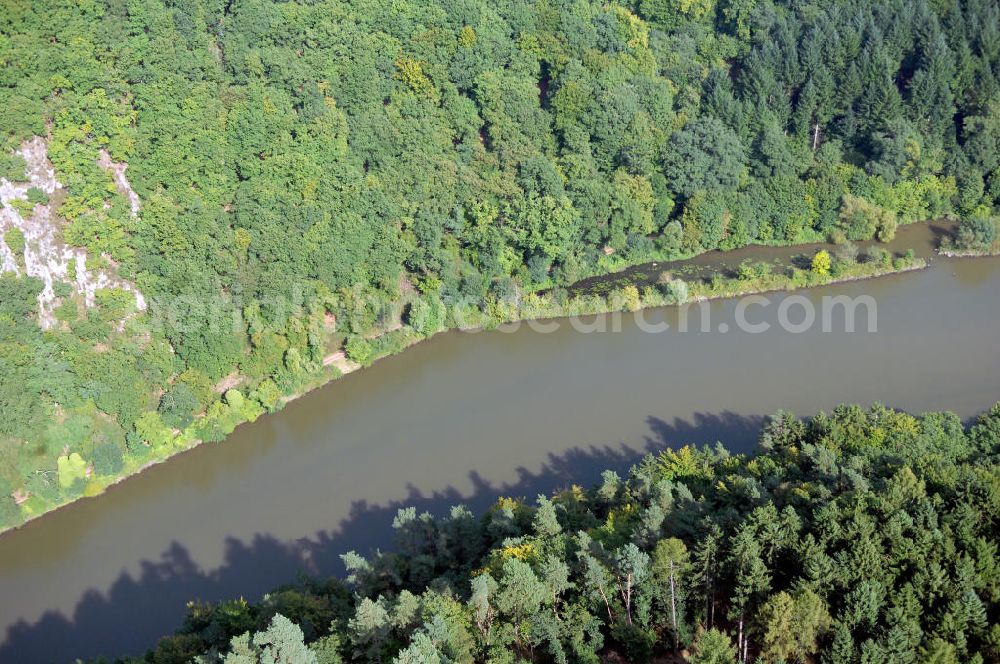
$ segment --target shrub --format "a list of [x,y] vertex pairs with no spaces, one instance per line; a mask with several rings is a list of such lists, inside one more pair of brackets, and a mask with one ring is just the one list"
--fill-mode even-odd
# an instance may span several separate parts
[[672,220],[664,227],[663,232],[655,239],[656,248],[667,256],[672,257],[680,254],[683,240],[683,230],[680,222],[676,220]]
[[825,276],[830,273],[831,263],[831,258],[829,253],[825,250],[819,250],[814,256],[812,260],[811,267],[813,274],[819,276]]
[[890,266],[892,263],[892,253],[882,247],[872,247],[867,250],[865,262],[875,263],[884,266]]
[[13,182],[24,181],[26,173],[26,164],[22,156],[18,154],[5,154],[0,151],[0,176]]
[[996,239],[997,230],[995,220],[991,218],[981,217],[970,217],[962,220],[959,225],[957,236],[957,246],[962,249],[969,250],[985,251],[991,247]]
[[869,239],[876,237],[881,241],[888,241],[894,236],[897,222],[895,213],[878,206],[862,198],[856,197],[845,193],[838,219],[838,226],[847,239],[856,241]]
[[193,421],[194,415],[200,408],[199,398],[187,383],[178,382],[165,392],[161,398],[158,410],[164,422],[169,426],[182,429],[186,427]]
[[834,258],[839,262],[846,264],[852,264],[858,262],[859,252],[858,246],[853,243],[845,241],[834,250]]
[[23,233],[19,228],[11,227],[4,232],[3,239],[15,256],[22,254],[25,248],[25,237]]
[[111,443],[107,443],[96,446],[94,450],[94,457],[93,462],[96,473],[100,475],[116,475],[121,471],[124,466],[122,452],[118,445]]
[[431,295],[416,300],[410,305],[406,315],[406,322],[421,335],[428,336],[440,330],[443,325],[446,313],[442,302],[438,297]]
[[158,412],[146,412],[141,415],[135,423],[135,430],[141,439],[155,449],[166,445],[172,441],[172,433],[163,422]]
[[74,452],[66,456],[66,455],[58,457],[57,461],[57,465],[59,485],[65,490],[71,487],[79,480],[85,478],[87,465],[85,460],[78,453]]
[[49,197],[45,192],[36,187],[30,187],[27,192],[27,201],[33,205],[42,204],[44,205],[49,203]]
[[762,279],[768,276],[771,271],[771,265],[765,262],[759,262],[745,261],[738,267],[738,278],[743,281],[754,281]]
[[681,279],[672,279],[667,286],[667,295],[670,301],[676,304],[683,304],[688,300],[689,294],[689,288],[687,283]]
[[896,214],[892,212],[885,212],[881,217],[876,232],[876,239],[881,242],[889,242],[894,239],[898,224]]
[[251,393],[251,397],[262,407],[269,412],[274,412],[279,405],[282,395],[281,391],[273,380],[267,378]]
[[633,284],[629,284],[620,290],[621,308],[624,310],[635,312],[641,308],[641,298],[637,287]]
[[0,499],[0,526],[7,527],[19,524],[23,519],[21,511],[19,507],[15,502],[13,498],[9,496],[2,496]]
[[372,351],[371,344],[364,338],[357,336],[352,336],[347,342],[345,346],[345,352],[348,359],[362,365],[367,364],[372,358]]
[[621,646],[628,661],[639,662],[646,662],[650,661],[656,641],[656,636],[651,629],[644,629],[635,624],[619,623],[612,627],[611,632],[612,636]]

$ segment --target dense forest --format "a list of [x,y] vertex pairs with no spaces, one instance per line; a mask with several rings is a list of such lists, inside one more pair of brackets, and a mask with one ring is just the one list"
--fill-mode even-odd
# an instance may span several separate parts
[[324,358],[341,347],[359,364],[446,327],[502,319],[521,301],[542,291],[557,301],[576,280],[633,264],[758,243],[890,239],[898,224],[949,214],[964,219],[963,243],[982,250],[996,241],[995,207],[1000,197],[1000,7],[991,0],[796,1],[774,0],[645,0],[603,3],[592,0],[430,0],[419,2],[220,0],[7,0],[0,16],[0,233],[0,524],[10,526],[77,496],[98,493],[112,480],[197,441],[216,440],[322,378]]
[[724,448],[667,450],[645,458],[624,477],[607,470],[600,485],[586,490],[577,486],[535,501],[503,497],[481,517],[458,505],[442,518],[402,508],[395,520],[396,550],[366,558],[352,552],[343,556],[350,579],[306,582],[274,590],[256,604],[241,600],[192,605],[181,628],[133,663],[330,664],[343,662],[454,663],[646,661],[727,664],[738,662],[821,662],[825,664],[1000,663],[1000,403],[966,429],[953,413],[931,413],[918,417],[880,407],[843,406],[805,421],[780,413],[763,426],[758,450],[750,456],[730,455]]

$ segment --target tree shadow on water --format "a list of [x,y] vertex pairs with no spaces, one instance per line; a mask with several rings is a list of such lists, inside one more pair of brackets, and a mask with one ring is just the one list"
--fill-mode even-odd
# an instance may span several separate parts
[[78,601],[70,617],[58,611],[48,611],[35,623],[21,621],[10,627],[0,646],[0,662],[67,662],[82,657],[140,654],[155,643],[157,638],[178,628],[190,600],[214,601],[238,596],[254,599],[278,585],[294,581],[302,575],[324,576],[344,574],[340,554],[352,549],[366,554],[392,545],[392,522],[399,508],[408,506],[435,514],[444,514],[452,505],[464,504],[479,514],[502,495],[532,498],[575,484],[590,485],[608,468],[622,473],[648,453],[689,444],[710,445],[722,440],[732,452],[747,452],[754,446],[763,418],[724,412],[717,414],[698,413],[689,421],[676,419],[671,422],[655,417],[646,418],[651,431],[638,449],[622,443],[574,448],[560,454],[551,454],[539,470],[519,468],[517,481],[494,485],[474,470],[468,474],[474,489],[469,493],[453,488],[427,494],[410,484],[407,499],[382,504],[354,501],[349,516],[331,530],[288,542],[266,534],[257,534],[248,542],[226,536],[224,561],[218,569],[203,569],[180,542],[175,542],[154,561],[142,561],[138,575],[123,573],[107,590],[89,589]]

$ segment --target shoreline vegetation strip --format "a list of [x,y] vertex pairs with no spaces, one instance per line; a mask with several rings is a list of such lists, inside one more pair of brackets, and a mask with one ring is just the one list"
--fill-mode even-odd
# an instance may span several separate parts
[[[346,358],[322,367],[310,376],[301,389],[280,398],[275,408],[266,411],[245,397],[234,387],[226,391],[221,401],[217,402],[183,431],[174,430],[172,438],[151,450],[146,458],[132,459],[115,475],[89,477],[85,489],[79,494],[35,514],[26,515],[22,523],[1,527],[0,536],[29,524],[50,513],[73,504],[83,498],[93,497],[116,485],[172,458],[210,441],[195,437],[192,430],[207,417],[219,417],[223,435],[214,442],[222,442],[240,425],[252,423],[265,412],[277,412],[289,403],[347,374],[369,366],[378,360],[395,355],[441,332],[476,329],[493,329],[499,325],[530,320],[562,318],[578,315],[597,315],[620,311],[632,311],[776,292],[786,292],[882,277],[927,268],[927,261],[911,252],[893,257],[884,249],[876,249],[880,256],[864,262],[835,262],[833,270],[824,273],[787,266],[780,272],[770,272],[771,266],[765,263],[747,264],[752,273],[726,277],[717,275],[711,279],[689,283],[679,279],[670,279],[657,288],[649,286],[642,292],[632,283],[613,290],[607,295],[578,295],[561,304],[544,295],[528,294],[519,306],[484,311],[486,318],[474,324],[441,328],[424,335],[405,325],[373,338],[372,343],[393,338],[387,350],[372,352],[363,362]],[[997,255],[995,253],[955,254],[938,251],[943,255],[960,257]]]

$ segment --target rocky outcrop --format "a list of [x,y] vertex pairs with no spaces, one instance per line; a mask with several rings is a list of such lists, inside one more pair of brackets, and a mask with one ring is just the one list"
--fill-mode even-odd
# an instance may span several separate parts
[[130,206],[133,216],[137,216],[140,209],[140,201],[138,196],[132,188],[125,175],[128,164],[123,162],[113,162],[110,155],[106,150],[102,148],[99,154],[98,165],[103,169],[109,172],[112,176],[119,193],[129,201]]
[[[95,306],[95,292],[99,289],[114,287],[134,294],[138,310],[146,309],[145,297],[134,286],[109,270],[87,270],[87,250],[66,246],[61,239],[61,222],[55,214],[53,202],[35,204],[26,212],[29,189],[36,188],[51,198],[61,193],[62,185],[57,181],[54,169],[48,159],[46,140],[40,137],[35,137],[23,143],[18,153],[26,163],[26,182],[13,182],[0,178],[0,251],[0,271],[5,272],[23,273],[41,280],[45,286],[38,297],[40,326],[47,329],[57,324],[52,311],[58,303],[54,288],[56,282],[68,283],[82,298],[87,307]],[[5,240],[7,231],[12,228],[20,229],[24,237],[23,261],[19,261]],[[116,182],[124,181],[128,198],[134,213],[138,213],[138,198],[125,179],[123,165],[112,164],[112,172]]]

